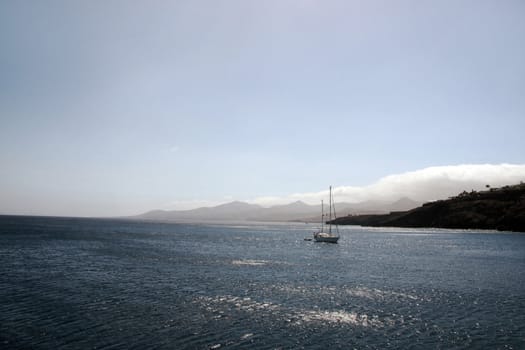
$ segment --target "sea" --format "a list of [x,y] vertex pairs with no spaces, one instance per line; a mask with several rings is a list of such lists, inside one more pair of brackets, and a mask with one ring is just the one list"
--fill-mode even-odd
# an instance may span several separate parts
[[194,224],[158,223],[110,219],[0,216],[0,349],[525,349],[525,233],[457,230],[339,227],[340,244],[317,243],[304,240],[311,237],[316,225],[301,223],[240,223]]

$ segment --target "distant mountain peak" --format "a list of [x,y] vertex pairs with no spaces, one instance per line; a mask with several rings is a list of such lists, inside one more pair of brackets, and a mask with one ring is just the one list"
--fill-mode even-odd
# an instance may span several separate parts
[[233,210],[254,210],[262,208],[262,207],[256,204],[252,204],[240,201],[231,201],[233,202],[226,203],[213,207],[209,207],[206,209],[217,210],[226,210],[224,209]]
[[240,201],[234,201],[222,204],[221,204],[215,207],[223,207],[227,206],[232,207],[241,207],[258,206],[256,205],[255,205]]

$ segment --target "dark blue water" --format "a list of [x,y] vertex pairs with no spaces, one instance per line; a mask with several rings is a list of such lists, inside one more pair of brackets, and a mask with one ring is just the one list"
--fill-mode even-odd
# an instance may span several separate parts
[[21,217],[0,217],[0,348],[48,349],[52,348],[221,349],[246,348],[255,349],[302,348],[313,349],[336,348],[379,349],[525,349],[525,235],[459,231],[343,228],[339,245],[305,242],[303,237],[310,237],[314,227],[303,224],[257,225],[199,225],[165,224],[110,220]]

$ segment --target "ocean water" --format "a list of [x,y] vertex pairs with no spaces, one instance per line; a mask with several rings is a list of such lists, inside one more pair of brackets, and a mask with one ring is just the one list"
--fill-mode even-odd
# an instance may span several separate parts
[[314,231],[314,226],[305,224],[202,225],[149,223],[114,220],[0,216],[0,349],[110,349],[326,349],[525,349],[525,234],[421,229],[376,229],[356,227],[340,228],[341,241],[337,245],[303,241]]

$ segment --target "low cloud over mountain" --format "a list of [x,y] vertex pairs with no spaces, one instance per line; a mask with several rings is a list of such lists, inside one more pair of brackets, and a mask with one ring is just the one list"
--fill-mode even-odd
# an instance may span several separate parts
[[[419,170],[387,176],[370,185],[361,187],[351,186],[342,186],[334,187],[333,191],[336,201],[354,203],[369,201],[393,201],[406,197],[419,202],[423,202],[441,199],[456,195],[465,190],[480,190],[489,185],[493,187],[515,184],[525,180],[525,165],[501,164],[497,165],[487,164],[468,164],[464,165],[430,167]],[[328,190],[318,192],[300,193],[282,197],[262,197],[253,199],[248,202],[264,206],[288,203],[299,200],[309,204],[316,204],[328,198]]]

